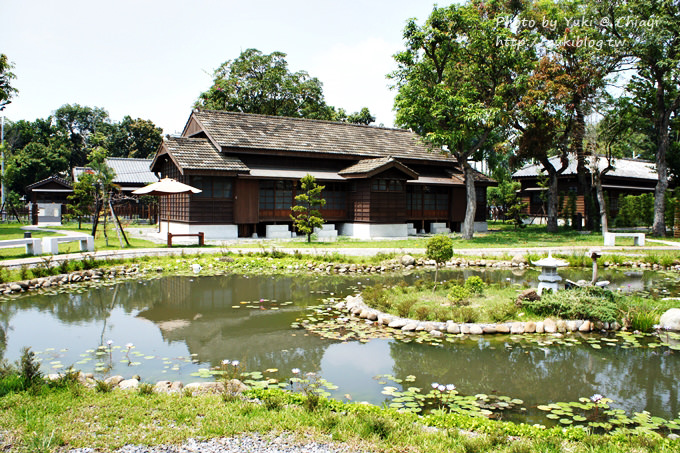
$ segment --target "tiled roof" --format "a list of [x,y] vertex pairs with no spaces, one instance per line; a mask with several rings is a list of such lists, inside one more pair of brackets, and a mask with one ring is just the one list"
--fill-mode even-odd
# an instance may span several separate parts
[[[119,158],[106,158],[107,165],[114,171],[115,175],[113,183],[118,184],[140,184],[142,185],[159,181],[157,177],[150,169],[151,159]],[[74,181],[78,181],[81,174],[88,170],[91,171],[90,167],[74,167],[72,172]]]
[[[654,163],[647,161],[632,159],[617,158],[613,160],[614,170],[607,173],[607,177],[616,177],[640,179],[651,180],[657,180],[658,176],[656,172],[656,168]],[[533,177],[537,176],[542,166],[541,164],[532,164],[524,167],[513,174],[512,178]],[[577,162],[574,156],[570,156],[568,168],[561,175],[575,175],[577,172]],[[555,168],[560,169],[561,165],[559,157],[553,157],[549,159]],[[599,158],[598,165],[601,170],[605,168],[607,164],[606,158]],[[593,160],[593,155],[588,158]]]
[[208,139],[200,138],[171,137],[165,137],[164,144],[182,170],[190,169],[195,170],[249,171],[248,167],[238,158],[231,156],[227,156],[217,151]]
[[142,184],[157,182],[158,178],[150,169],[151,159],[121,158],[106,158],[107,165],[115,172],[114,184],[133,184],[137,183]]
[[418,173],[409,168],[390,156],[387,157],[370,159],[364,159],[338,172],[339,175],[353,175],[368,174],[388,166],[396,166],[406,173],[413,177],[417,177]]
[[326,121],[284,117],[248,114],[233,112],[202,110],[194,110],[193,116],[213,141],[224,149],[235,148],[262,150],[320,153],[355,156],[359,158],[376,158],[390,156],[401,159],[456,162],[452,157],[430,149],[420,140],[416,134],[408,130],[385,128]]
[[68,189],[72,189],[72,186],[70,182],[63,178],[58,175],[53,175],[49,177],[34,183],[26,186],[26,190],[31,191],[29,190],[34,189],[51,182],[54,182],[63,186]]

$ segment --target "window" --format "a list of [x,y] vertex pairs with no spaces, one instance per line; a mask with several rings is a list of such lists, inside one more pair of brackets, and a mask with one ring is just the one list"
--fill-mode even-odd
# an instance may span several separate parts
[[372,182],[372,191],[377,192],[403,192],[404,188],[404,181],[395,179],[374,179]]
[[326,203],[323,209],[332,210],[347,210],[347,186],[343,184],[327,183],[324,189],[321,193],[321,197],[325,199]]
[[233,184],[231,179],[217,177],[199,176],[191,176],[191,185],[203,191],[193,196],[204,198],[232,198]]
[[259,200],[259,206],[261,210],[290,210],[291,206],[293,206],[293,185],[292,181],[260,181]]

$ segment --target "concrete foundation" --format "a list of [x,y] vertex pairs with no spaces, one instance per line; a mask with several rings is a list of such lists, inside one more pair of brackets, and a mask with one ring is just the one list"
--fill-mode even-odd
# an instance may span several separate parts
[[265,225],[266,233],[266,239],[288,239],[292,237],[291,233],[289,229],[288,225]]
[[[203,224],[191,224],[170,222],[170,231],[174,234],[196,234],[200,232],[204,232],[204,238],[217,240],[224,239],[234,239],[238,238],[238,229],[237,225],[225,225]],[[161,236],[167,236],[168,230],[168,224],[166,220],[161,223]]]
[[348,236],[359,239],[366,239],[388,237],[408,237],[408,231],[407,224],[376,224],[354,223],[344,223],[340,229],[340,234],[344,236]]
[[485,220],[484,222],[474,222],[474,231],[477,232],[488,232],[488,224]]

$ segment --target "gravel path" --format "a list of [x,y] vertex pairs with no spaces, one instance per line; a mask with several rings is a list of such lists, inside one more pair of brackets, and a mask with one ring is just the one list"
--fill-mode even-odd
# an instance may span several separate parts
[[[341,444],[329,444],[313,442],[307,443],[297,442],[291,434],[285,434],[274,436],[263,436],[256,433],[236,437],[211,439],[206,441],[200,441],[193,439],[189,439],[183,444],[178,446],[170,445],[163,445],[151,447],[127,445],[115,451],[115,453],[360,453],[356,450],[353,450]],[[98,451],[91,448],[70,449],[67,453],[93,453]]]

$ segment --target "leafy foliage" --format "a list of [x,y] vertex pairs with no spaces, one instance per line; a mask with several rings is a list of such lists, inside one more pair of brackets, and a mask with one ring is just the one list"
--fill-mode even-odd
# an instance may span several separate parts
[[342,108],[338,111],[325,103],[321,81],[304,71],[293,72],[289,71],[285,53],[277,51],[267,55],[256,49],[251,48],[245,50],[234,60],[225,61],[213,74],[213,85],[206,91],[200,94],[195,106],[201,108],[268,115],[352,122],[363,124],[369,124],[375,120],[366,108],[348,116]]
[[532,52],[528,46],[501,45],[504,40],[519,38],[510,27],[499,27],[496,19],[517,13],[499,2],[481,2],[473,1],[462,5],[454,4],[447,7],[436,7],[422,27],[410,20],[404,30],[405,50],[394,56],[400,68],[389,76],[396,80],[398,92],[395,99],[396,121],[398,125],[413,129],[432,145],[434,149],[446,149],[457,161],[464,173],[466,185],[467,205],[464,223],[461,232],[464,239],[473,237],[476,203],[473,170],[469,162],[472,155],[478,159],[495,145],[494,140],[502,136],[497,132],[508,122],[517,102],[516,85],[524,71],[525,53]]
[[483,295],[485,289],[487,285],[479,276],[470,276],[465,280],[464,287],[473,294],[478,295]]
[[295,197],[296,205],[290,208],[292,212],[291,218],[294,222],[296,229],[307,236],[307,242],[311,242],[311,236],[315,228],[319,228],[323,226],[324,220],[319,209],[325,205],[326,201],[321,197],[321,193],[325,187],[317,184],[315,179],[312,175],[308,174],[300,180],[300,193]]
[[587,287],[544,294],[541,299],[535,301],[524,299],[521,304],[524,309],[536,315],[543,316],[554,316],[566,319],[580,319],[597,320],[605,322],[613,322],[621,317],[622,296],[608,290],[595,287]]
[[0,54],[0,111],[4,109],[6,105],[10,103],[10,99],[16,94],[18,90],[10,85],[10,81],[16,77],[11,71],[14,65],[10,62],[5,54]]

